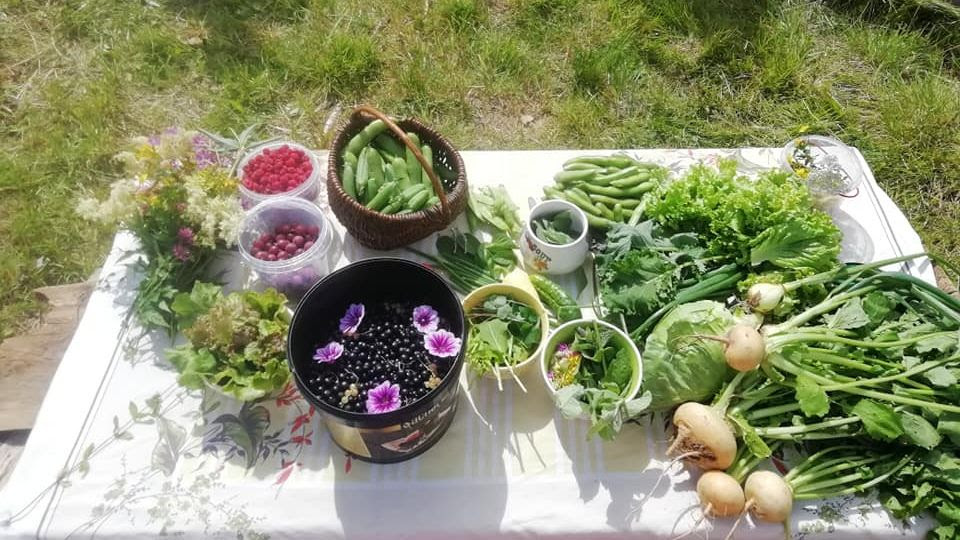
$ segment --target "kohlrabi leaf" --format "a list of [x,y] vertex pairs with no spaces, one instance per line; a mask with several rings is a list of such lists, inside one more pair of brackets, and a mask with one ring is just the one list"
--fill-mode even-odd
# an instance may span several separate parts
[[805,416],[809,416],[823,417],[829,410],[829,400],[827,394],[818,383],[806,374],[800,374],[796,380],[796,387],[795,392],[796,398]]
[[932,384],[935,386],[943,388],[948,388],[957,384],[957,378],[953,371],[943,366],[940,366],[923,372],[924,377]]
[[915,445],[929,450],[939,445],[941,441],[941,437],[937,430],[925,419],[921,416],[903,410],[900,414],[900,422],[906,438]]
[[923,339],[914,346],[917,352],[921,354],[932,351],[937,351],[945,353],[956,349],[959,341],[957,333],[937,333]]
[[841,306],[837,311],[825,317],[828,327],[839,329],[854,329],[863,327],[870,323],[870,318],[863,308],[863,304],[860,297],[855,297]]
[[940,434],[949,438],[954,445],[960,445],[960,413],[942,413],[938,419],[937,430]]
[[859,417],[865,429],[870,436],[878,440],[891,441],[903,434],[903,429],[897,413],[888,405],[868,399],[862,399],[853,408],[852,413]]

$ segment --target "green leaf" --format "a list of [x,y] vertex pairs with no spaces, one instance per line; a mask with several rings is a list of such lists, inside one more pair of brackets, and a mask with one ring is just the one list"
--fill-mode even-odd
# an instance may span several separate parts
[[797,399],[805,416],[809,416],[823,417],[829,410],[830,406],[827,394],[817,382],[804,373],[797,376],[795,394]]
[[940,435],[934,427],[925,419],[921,416],[903,410],[900,414],[900,421],[906,438],[915,445],[929,450],[937,446],[941,441]]
[[643,393],[638,397],[625,402],[626,414],[628,418],[635,418],[648,409],[650,404],[652,401],[652,394],[648,391]]
[[892,311],[896,304],[885,294],[879,291],[875,291],[868,294],[863,301],[863,309],[872,324],[877,325],[884,321]]
[[937,387],[948,388],[957,384],[957,378],[953,371],[944,366],[940,366],[923,372],[924,377],[932,384]]
[[835,238],[824,234],[824,231],[808,227],[802,222],[798,220],[778,223],[759,235],[752,243],[749,260],[754,267],[767,261],[778,267],[796,269],[809,268],[814,269],[828,267],[836,262],[837,244]]
[[872,437],[879,440],[892,441],[904,433],[897,413],[888,405],[868,399],[862,399],[853,408],[852,413],[860,418],[868,434]]
[[492,351],[499,354],[506,355],[508,351],[511,335],[508,327],[508,323],[500,319],[491,319],[476,325],[476,338],[487,344],[487,347]]
[[960,446],[960,413],[942,413],[938,420],[937,430],[940,434],[948,437],[954,445]]
[[730,420],[734,423],[748,448],[754,456],[761,458],[768,458],[772,453],[772,451],[755,430],[741,414],[737,413],[729,415]]
[[854,329],[863,327],[870,323],[870,318],[863,308],[861,297],[856,297],[847,302],[834,313],[825,317],[828,327],[839,329]]
[[633,371],[632,362],[632,352],[627,348],[623,346],[617,353],[613,360],[608,367],[602,381],[614,383],[622,390],[628,386],[632,376]]
[[584,392],[584,388],[578,384],[572,384],[559,389],[554,395],[554,399],[562,415],[567,418],[575,418],[587,413],[587,406],[580,399]]

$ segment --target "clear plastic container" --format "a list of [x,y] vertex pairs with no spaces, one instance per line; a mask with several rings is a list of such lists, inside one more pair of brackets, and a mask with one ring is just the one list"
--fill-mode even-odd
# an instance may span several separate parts
[[[307,148],[297,143],[286,141],[278,141],[261,145],[254,148],[241,160],[237,169],[237,173],[240,177],[239,189],[241,196],[242,207],[246,210],[264,201],[280,197],[297,197],[311,201],[315,200],[319,193],[321,169],[319,161],[315,154]],[[244,169],[247,163],[265,150],[278,148],[285,145],[301,151],[307,155],[312,167],[312,172],[301,184],[286,192],[274,194],[264,194],[248,189],[242,182],[244,175]]]
[[804,179],[811,191],[825,195],[855,196],[859,191],[859,187],[865,175],[855,152],[840,140],[830,137],[815,135],[805,135],[791,140],[784,147],[781,153],[781,164],[785,169],[793,172]]
[[[264,287],[273,287],[290,298],[298,298],[320,279],[332,271],[339,257],[339,242],[336,232],[320,209],[313,203],[297,197],[277,196],[258,204],[245,215],[239,234],[238,243],[244,263],[250,270],[255,281]],[[273,233],[278,226],[291,223],[318,227],[317,238],[313,245],[300,254],[285,260],[269,261],[254,257],[250,247],[264,233]]]

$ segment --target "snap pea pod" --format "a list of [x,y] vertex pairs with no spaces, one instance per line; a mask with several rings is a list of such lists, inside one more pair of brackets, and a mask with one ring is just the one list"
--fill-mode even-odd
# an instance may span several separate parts
[[640,172],[637,166],[631,166],[619,170],[615,172],[609,173],[595,177],[595,180],[605,185],[609,184],[613,181],[632,176],[634,174]]
[[385,207],[397,190],[398,184],[395,180],[394,182],[389,182],[384,184],[370,201],[366,205],[366,207],[372,210],[378,211]]
[[383,184],[385,180],[383,168],[383,161],[378,151],[371,147],[367,147],[367,172],[368,176],[367,183],[367,191],[370,193],[376,193]]
[[581,170],[589,170],[599,172],[604,170],[604,168],[598,165],[587,163],[570,163],[564,165],[563,169],[568,171]]
[[614,221],[615,220],[615,216],[612,210],[607,206],[603,203],[595,203],[595,206],[600,210],[602,217]]
[[364,147],[361,151],[358,157],[358,162],[356,172],[356,188],[358,196],[365,202],[367,202],[376,194],[367,189],[368,173],[369,164],[367,158],[368,153],[370,151],[368,147]]
[[396,179],[393,169],[389,161],[384,162],[383,170],[384,174],[384,183],[389,182],[397,180]]
[[350,164],[354,169],[355,172],[358,162],[357,155],[351,152],[345,152],[343,156],[343,160],[345,164]]
[[590,181],[594,179],[596,175],[596,170],[587,169],[585,170],[564,170],[554,175],[554,181],[561,184],[572,184],[581,181]]
[[598,194],[590,194],[589,196],[592,202],[602,202],[609,205],[621,204],[625,209],[632,209],[638,206],[642,202],[638,199],[621,199]]
[[400,188],[403,189],[410,187],[410,181],[405,159],[397,157],[391,160],[391,164],[395,178],[398,183]]
[[421,192],[425,192],[427,187],[422,184],[415,184],[403,190],[400,195],[402,199],[406,201]]
[[637,161],[625,155],[611,155],[607,156],[584,156],[576,157],[566,161],[564,165],[565,168],[568,164],[579,163],[584,163],[598,165],[604,167],[611,167],[622,168],[637,164]]
[[617,198],[631,198],[642,195],[653,189],[655,187],[653,182],[646,182],[631,188],[623,189],[610,186],[600,186],[584,183],[580,187],[584,190],[592,194],[604,195]]
[[[427,163],[433,167],[433,152],[431,147],[427,144],[423,144],[421,147],[421,152]],[[428,174],[424,170],[421,177],[423,184],[427,186],[431,189],[433,189],[433,185],[431,180]]]
[[539,274],[532,274],[528,276],[538,295],[546,306],[557,318],[561,323],[581,318],[581,312],[580,308],[574,299],[569,296],[564,290],[548,278]]
[[439,198],[435,195],[431,195],[428,199],[425,205],[425,208],[431,208],[435,206],[440,202]]
[[610,186],[618,188],[625,189],[631,188],[646,182],[650,179],[648,174],[639,173],[633,176],[628,177],[616,180],[610,182]]
[[406,201],[403,207],[404,208],[412,211],[416,211],[421,209],[430,197],[430,193],[426,190],[422,190]]
[[[405,146],[405,157],[408,175],[409,180],[413,184],[421,184],[422,167],[411,149]],[[415,146],[419,147],[420,145],[419,137],[414,133],[408,131],[407,136]]]
[[614,221],[623,223],[624,219],[624,206],[620,203],[616,203],[613,208]]
[[399,198],[392,201],[383,208],[381,212],[385,214],[394,214],[403,208],[403,201]]
[[368,124],[350,140],[346,148],[347,152],[359,155],[362,149],[368,146],[375,137],[384,132],[387,128],[386,124],[381,120],[377,119]]
[[404,157],[404,146],[387,133],[381,133],[375,137],[373,142],[376,147],[384,153],[389,154],[389,158],[396,157]]
[[348,162],[344,164],[344,168],[342,176],[342,186],[347,195],[356,200],[358,200],[358,196],[356,190],[354,167]]

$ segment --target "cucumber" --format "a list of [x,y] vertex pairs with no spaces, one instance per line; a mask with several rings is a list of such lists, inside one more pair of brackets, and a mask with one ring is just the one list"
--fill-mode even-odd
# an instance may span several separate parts
[[581,317],[581,311],[575,300],[568,295],[565,291],[547,277],[539,274],[531,274],[529,277],[538,295],[546,306],[557,318],[561,322],[566,322],[577,319]]

